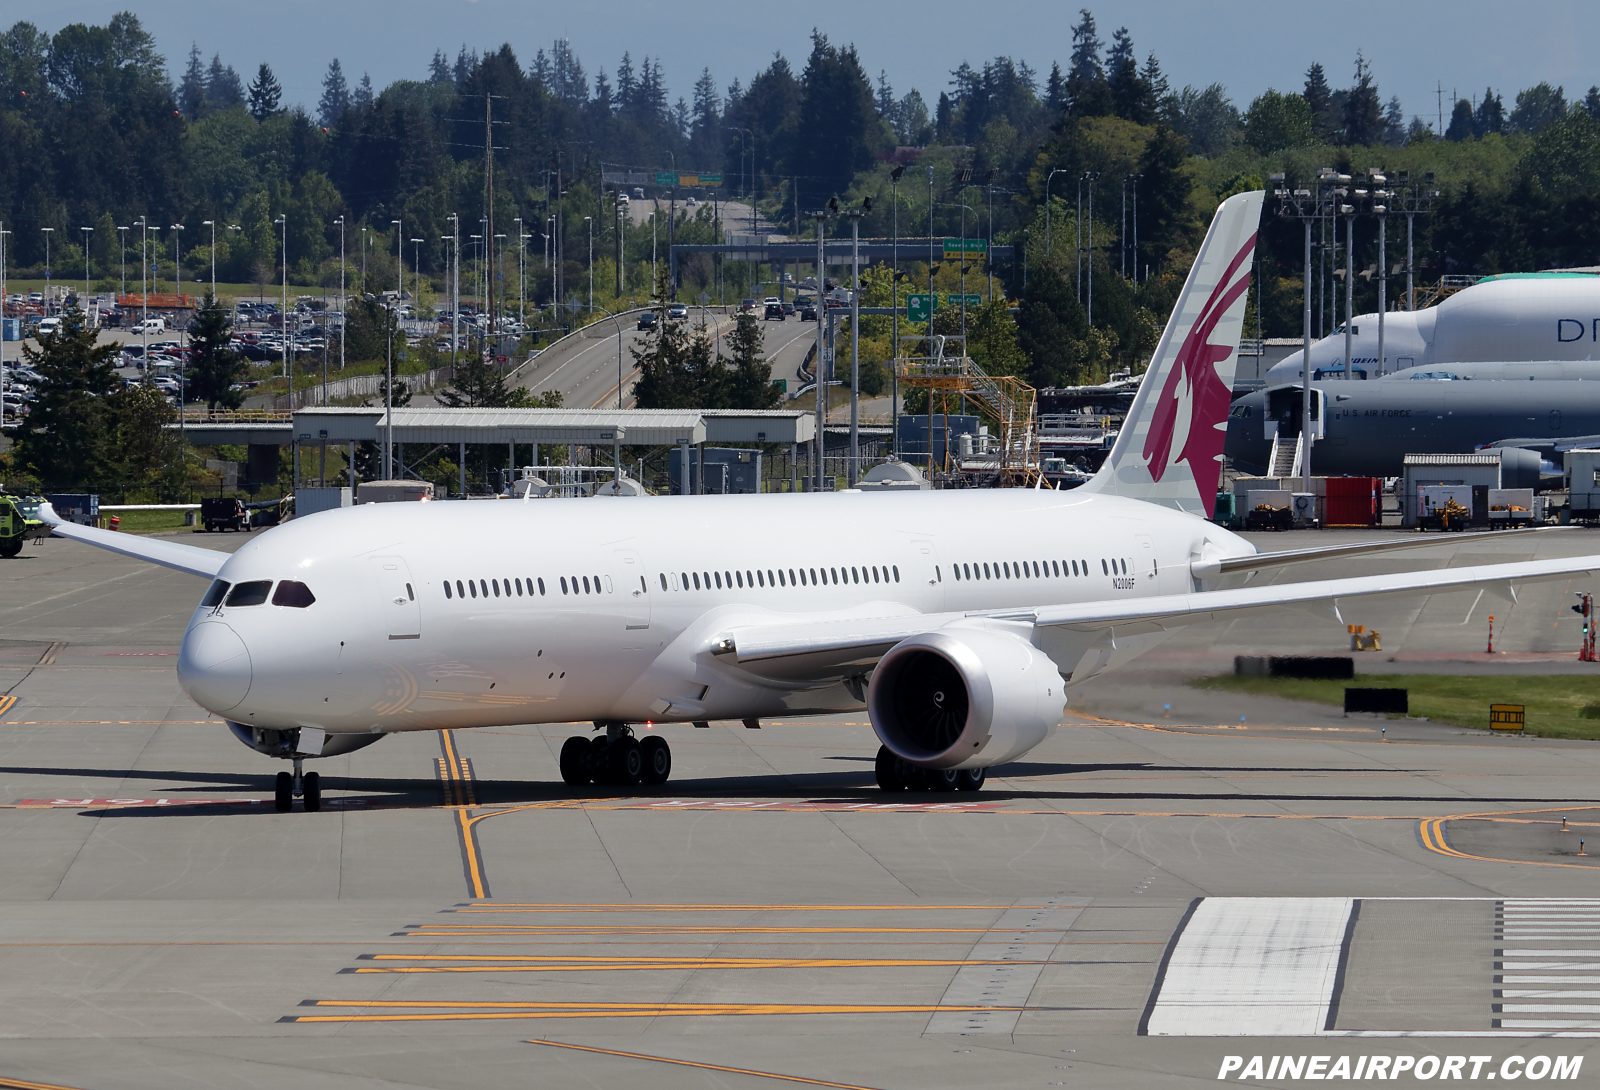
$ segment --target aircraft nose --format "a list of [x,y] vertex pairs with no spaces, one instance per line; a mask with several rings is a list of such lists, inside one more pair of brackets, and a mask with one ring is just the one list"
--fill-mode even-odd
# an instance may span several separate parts
[[180,650],[178,669],[180,683],[188,694],[202,707],[220,714],[238,706],[248,693],[252,679],[252,665],[246,645],[231,627],[221,621],[205,621],[193,627],[185,637]]

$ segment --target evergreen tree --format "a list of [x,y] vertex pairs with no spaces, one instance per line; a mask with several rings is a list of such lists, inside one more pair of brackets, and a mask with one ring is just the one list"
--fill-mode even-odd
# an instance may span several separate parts
[[533,401],[525,388],[507,388],[501,370],[486,358],[474,355],[456,366],[451,385],[435,395],[439,403],[447,407],[506,408],[529,407]]
[[1143,81],[1149,89],[1152,101],[1155,105],[1158,119],[1170,125],[1174,121],[1176,114],[1176,101],[1156,56],[1153,51],[1148,56],[1142,75]]
[[594,93],[590,101],[591,110],[598,118],[609,118],[614,110],[613,91],[603,67],[597,71]]
[[846,193],[857,172],[867,170],[875,161],[882,139],[882,128],[879,123],[870,81],[863,70],[855,46],[842,48],[832,45],[826,36],[813,31],[813,48],[802,78],[799,109],[793,123],[793,138],[784,173],[805,176],[826,196]]
[[1139,124],[1153,124],[1157,117],[1157,107],[1153,93],[1141,75],[1129,32],[1125,26],[1114,33],[1112,48],[1108,56],[1107,75],[1115,115]]
[[925,101],[918,90],[914,88],[896,104],[895,121],[897,138],[901,144],[912,146],[924,146],[931,141],[932,135],[930,120]]
[[641,372],[634,393],[640,408],[717,408],[725,403],[728,372],[713,359],[710,341],[703,333],[691,333],[686,323],[667,321],[663,313],[655,331],[646,337],[642,346],[630,350]]
[[1371,145],[1381,142],[1384,134],[1384,121],[1381,101],[1376,84],[1372,81],[1370,68],[1359,50],[1355,65],[1355,84],[1349,89],[1344,108],[1344,144],[1355,146]]
[[351,97],[351,108],[361,114],[369,113],[373,108],[375,97],[369,75],[364,72],[361,80]]
[[349,106],[349,92],[339,59],[335,58],[331,61],[323,82],[323,90],[318,109],[318,123],[325,128],[332,128],[336,126]]
[[123,489],[154,489],[159,498],[169,501],[179,499],[184,481],[185,452],[181,436],[166,427],[177,419],[177,410],[160,390],[150,384],[141,384],[124,392],[113,394],[108,400],[116,429],[118,453],[121,461],[119,486]]
[[476,50],[469,51],[464,42],[453,65],[452,73],[454,81],[459,88],[469,80],[478,65],[479,59]]
[[1313,133],[1318,140],[1329,141],[1335,127],[1331,118],[1332,93],[1322,65],[1314,61],[1306,73],[1303,97],[1310,110]]
[[1028,359],[1028,381],[1037,388],[1079,384],[1083,376],[1072,347],[1089,332],[1084,307],[1078,301],[1075,290],[1053,264],[1035,266],[1021,295],[1019,317],[1017,321],[1017,344]]
[[1586,94],[1583,103],[1584,108],[1592,118],[1600,119],[1600,86],[1592,86]]
[[881,68],[876,95],[876,105],[880,117],[892,123],[895,110],[896,100],[885,70]]
[[1058,62],[1052,62],[1050,74],[1047,78],[1044,103],[1052,118],[1057,117],[1067,104],[1066,85],[1065,79]]
[[1502,97],[1490,88],[1486,88],[1485,96],[1479,104],[1473,116],[1473,133],[1480,137],[1493,133],[1501,133],[1504,127],[1505,113]]
[[1243,137],[1246,144],[1263,154],[1307,145],[1312,142],[1311,110],[1304,97],[1294,94],[1282,94],[1271,88],[1253,101],[1246,115]]
[[1406,141],[1407,135],[1402,105],[1397,95],[1391,97],[1384,110],[1384,127],[1383,142],[1392,146],[1402,146]]
[[1472,105],[1465,99],[1459,99],[1454,105],[1449,124],[1444,135],[1445,140],[1455,142],[1463,141],[1475,136]]
[[1069,78],[1085,85],[1104,77],[1100,57],[1102,45],[1098,36],[1094,19],[1088,8],[1080,9],[1080,22],[1072,30],[1073,46],[1069,67]]
[[778,408],[783,399],[783,392],[772,382],[770,362],[762,355],[764,338],[763,329],[751,313],[741,311],[729,339],[731,355],[728,372],[720,384],[726,390],[720,404],[710,407],[753,410]]
[[638,86],[629,52],[625,51],[616,73],[616,98],[620,109],[625,111],[633,109],[637,103]]
[[428,82],[436,84],[445,84],[454,82],[449,62],[442,50],[436,49],[430,64],[429,78]]
[[191,354],[186,376],[188,399],[193,402],[204,402],[211,413],[219,409],[237,409],[243,402],[243,392],[230,388],[248,374],[248,363],[230,348],[231,330],[227,309],[208,293],[195,319],[195,327],[190,336]]
[[249,84],[248,105],[251,114],[259,123],[264,121],[278,111],[282,90],[270,67],[265,61],[259,65],[257,78]]
[[43,377],[31,412],[15,437],[22,463],[27,464],[48,491],[111,491],[117,482],[115,421],[109,396],[119,383],[113,364],[120,348],[114,341],[96,345],[97,333],[85,325],[84,313],[75,306],[69,307],[57,332],[42,339],[36,347],[24,343],[23,360]]
[[222,65],[219,54],[214,54],[206,77],[206,96],[209,107],[214,110],[220,110],[244,104],[244,89],[239,76],[232,67]]
[[179,104],[184,114],[192,121],[202,117],[207,105],[207,95],[205,70],[197,44],[192,44],[186,67],[179,88]]

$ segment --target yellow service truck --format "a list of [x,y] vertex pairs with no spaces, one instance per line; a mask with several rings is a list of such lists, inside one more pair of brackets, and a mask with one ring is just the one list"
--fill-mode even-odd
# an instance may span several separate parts
[[44,501],[38,496],[12,494],[0,492],[0,557],[11,558],[19,554],[25,541],[49,536],[52,528],[38,517],[40,507]]

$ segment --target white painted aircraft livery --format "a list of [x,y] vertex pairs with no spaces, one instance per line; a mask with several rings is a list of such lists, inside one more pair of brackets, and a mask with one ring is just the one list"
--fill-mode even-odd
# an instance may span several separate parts
[[589,720],[605,733],[568,739],[560,758],[568,782],[665,782],[672,753],[658,728],[635,736],[633,727],[797,716],[866,707],[880,743],[876,770],[883,788],[978,789],[988,768],[1024,755],[1059,725],[1066,685],[1124,663],[1186,625],[1288,606],[1321,606],[1334,621],[1344,598],[1482,588],[1509,595],[1516,583],[1600,570],[1600,556],[1249,588],[1241,584],[1261,568],[1432,542],[1410,540],[1262,555],[1247,541],[1210,522],[1262,192],[1234,195],[1220,205],[1113,452],[1091,482],[1071,492],[1031,489],[647,498],[635,503],[572,500],[379,504],[312,514],[263,533],[232,554],[55,522],[57,534],[212,579],[180,647],[177,675],[188,694],[260,753],[294,760],[295,774],[278,775],[278,808],[321,805],[316,773],[299,774],[301,758],[348,752],[394,732]]
[[[1393,311],[1385,314],[1382,366],[1378,358],[1378,313],[1359,314],[1352,322],[1351,370],[1356,376],[1371,379],[1401,371],[1458,363],[1518,363],[1526,361],[1597,361],[1594,368],[1582,374],[1540,374],[1536,377],[1595,377],[1600,374],[1600,275],[1572,271],[1494,276],[1445,298],[1439,305],[1414,312]],[[1312,374],[1342,375],[1345,356],[1343,325],[1334,333],[1311,343]],[[1302,352],[1297,350],[1269,369],[1263,380],[1269,386],[1300,382]],[[1510,372],[1503,377],[1520,378],[1529,376]]]

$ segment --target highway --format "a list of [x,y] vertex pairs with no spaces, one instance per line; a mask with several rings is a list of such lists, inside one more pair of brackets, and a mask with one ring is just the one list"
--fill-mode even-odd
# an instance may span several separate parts
[[[633,351],[643,348],[651,335],[637,331],[637,314],[621,317],[615,323],[608,318],[585,328],[593,336],[569,336],[544,351],[513,374],[507,385],[527,389],[536,395],[552,390],[561,392],[564,408],[599,408],[618,405],[618,323],[621,327],[622,407],[634,407],[633,388],[639,374]],[[791,395],[799,386],[798,367],[816,333],[816,326],[793,317],[784,322],[759,321],[765,335],[764,352],[773,363],[773,379],[787,379]],[[694,328],[704,327],[719,340],[723,355],[727,355],[726,340],[735,325],[732,317],[718,308],[691,307],[689,321]]]

